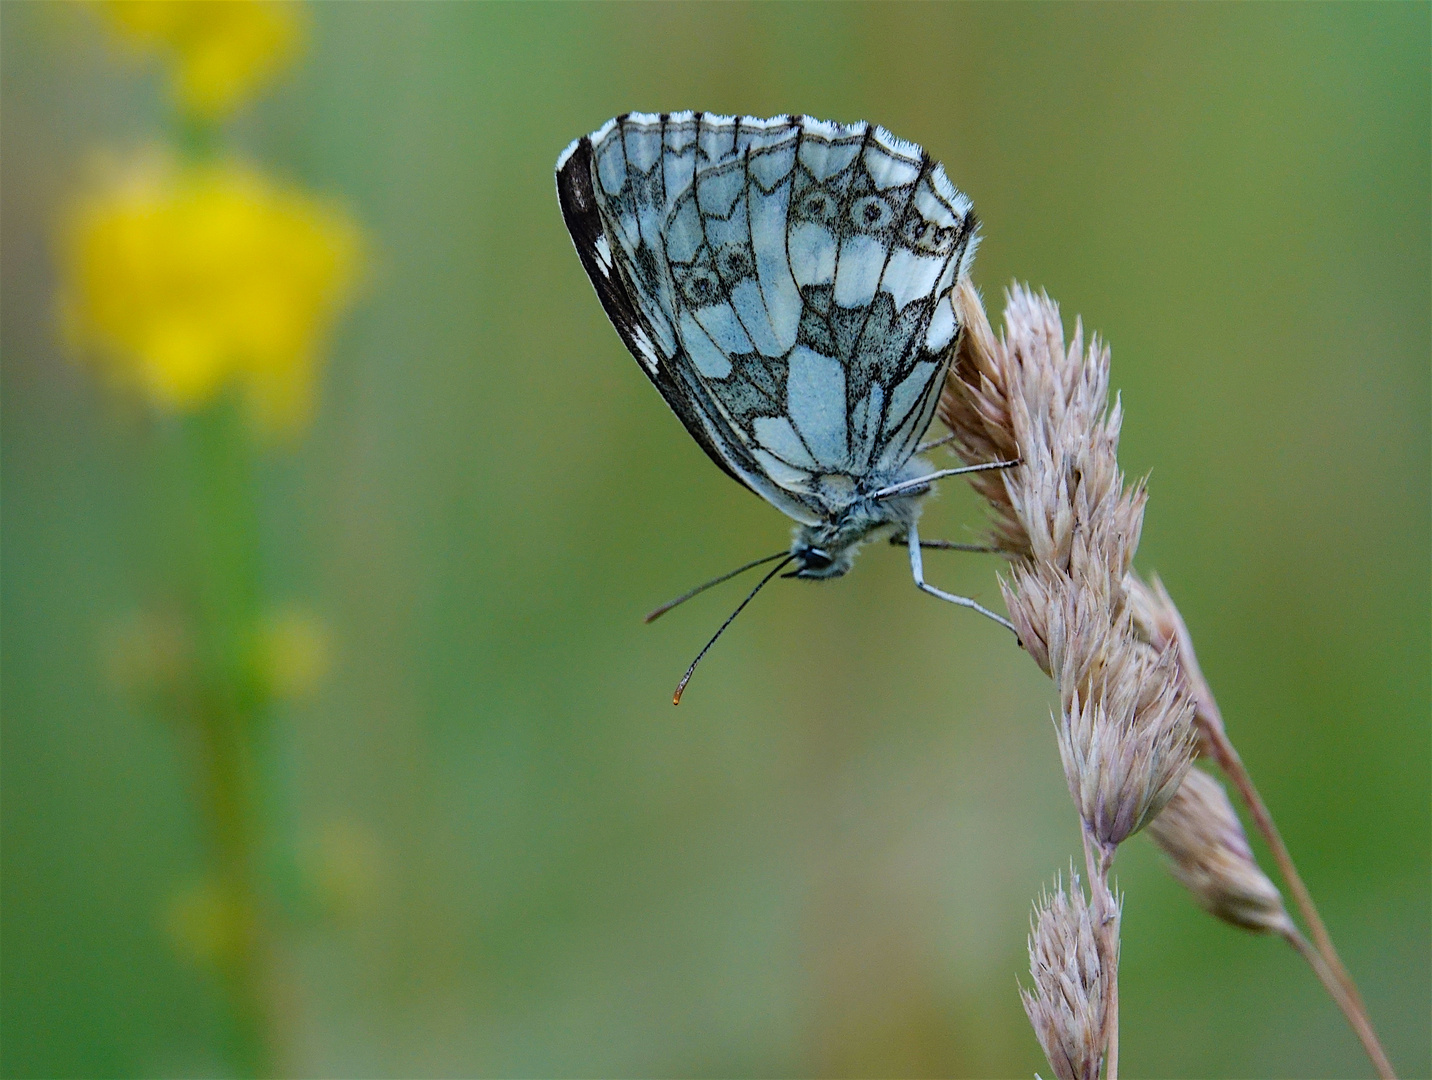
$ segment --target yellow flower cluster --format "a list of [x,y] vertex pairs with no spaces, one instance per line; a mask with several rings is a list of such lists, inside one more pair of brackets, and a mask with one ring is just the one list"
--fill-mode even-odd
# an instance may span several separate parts
[[272,0],[108,0],[102,6],[119,33],[140,49],[168,53],[172,64],[173,92],[183,110],[204,118],[218,118],[234,109],[270,78],[295,54],[302,34],[297,6]]
[[106,360],[120,381],[133,385],[161,409],[186,410],[204,406],[230,385],[242,390],[261,426],[270,430],[297,427],[310,415],[319,350],[328,329],[351,294],[362,261],[359,229],[339,210],[232,163],[182,168],[149,161],[75,206],[63,240],[68,283],[60,310],[71,339],[81,350]]

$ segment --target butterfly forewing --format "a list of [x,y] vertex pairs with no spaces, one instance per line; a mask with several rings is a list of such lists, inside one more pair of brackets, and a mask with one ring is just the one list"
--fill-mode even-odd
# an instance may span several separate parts
[[[691,435],[719,467],[743,484],[748,481],[734,468],[735,451],[731,446],[717,446],[689,390],[678,381],[682,367],[668,324],[661,324],[669,333],[663,337],[638,304],[639,288],[632,283],[629,259],[624,252],[620,260],[614,255],[595,197],[592,170],[593,155],[589,139],[583,138],[572,146],[558,163],[558,190],[565,221],[584,266],[609,317],[623,341]],[[659,343],[664,340],[668,342],[663,352]]]
[[797,116],[763,120],[680,113],[621,117],[574,144],[558,163],[558,186],[566,220],[586,269],[623,340],[699,444],[729,473],[797,520],[809,523],[829,517],[858,490],[873,490],[903,467],[931,419],[951,346],[960,329],[949,296],[973,254],[975,220],[969,204],[921,149],[868,124],[838,125]]

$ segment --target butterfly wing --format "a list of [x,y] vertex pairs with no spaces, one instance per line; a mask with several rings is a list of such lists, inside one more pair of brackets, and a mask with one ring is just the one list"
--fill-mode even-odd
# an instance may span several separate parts
[[[670,334],[657,335],[651,318],[642,310],[626,274],[618,268],[597,207],[591,174],[592,151],[589,138],[582,138],[560,159],[557,174],[559,199],[566,224],[583,265],[608,316],[622,340],[687,429],[716,464],[735,479],[742,481],[728,462],[728,458],[717,449],[687,396],[681,392],[674,380],[673,362],[676,358]],[[666,349],[658,352],[657,341],[665,341]]]
[[[949,293],[973,255],[975,220],[967,200],[919,148],[867,124],[844,126],[798,117],[757,120],[682,113],[618,118],[575,147],[559,165],[559,188],[577,246],[617,329],[684,423],[722,467],[797,520],[832,516],[858,489],[900,471],[932,416],[951,345],[959,331]],[[584,238],[571,210],[582,179],[569,174],[578,158],[594,210]],[[625,283],[625,297],[609,301],[603,281]]]
[[[797,521],[812,525],[821,519],[819,503],[775,484],[752,455],[744,437],[734,431],[704,382],[698,378],[676,332],[671,312],[671,285],[660,232],[661,209],[656,204],[665,187],[663,171],[652,169],[652,157],[661,158],[661,130],[657,126],[654,145],[650,128],[623,117],[572,143],[558,160],[557,189],[565,221],[581,260],[608,315],[624,343],[696,442],[723,471]],[[646,170],[628,164],[620,151],[628,128],[632,128],[633,159]],[[599,162],[593,147],[607,146]]]

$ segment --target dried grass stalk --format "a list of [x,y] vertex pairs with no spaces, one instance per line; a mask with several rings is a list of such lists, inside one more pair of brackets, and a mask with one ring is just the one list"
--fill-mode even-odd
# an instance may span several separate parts
[[[1318,945],[1311,949],[1296,931],[1287,939],[1301,947],[1347,1014],[1383,1076],[1392,1075],[1355,992],[1267,813],[1225,734],[1217,706],[1197,664],[1186,627],[1160,584],[1146,585],[1132,569],[1147,496],[1142,481],[1126,486],[1116,458],[1122,407],[1109,403],[1109,349],[1095,337],[1086,348],[1080,324],[1067,344],[1056,304],[1017,285],[1007,295],[1004,336],[996,339],[974,286],[963,282],[954,303],[965,329],[942,396],[939,415],[952,432],[953,449],[967,464],[1019,459],[1020,468],[972,474],[969,481],[991,506],[990,544],[1011,558],[1011,573],[1000,585],[1022,644],[1058,687],[1061,709],[1055,725],[1068,786],[1082,820],[1096,934],[1108,992],[1104,1020],[1108,1080],[1117,1078],[1117,905],[1108,881],[1116,846],[1153,820],[1176,793],[1199,752],[1211,754],[1232,778],[1270,844]],[[1244,873],[1244,909],[1225,896],[1227,912],[1249,919],[1270,902],[1248,875],[1259,872],[1244,843],[1239,851],[1217,807],[1193,801],[1202,793],[1196,786],[1184,806],[1202,818],[1175,819],[1166,835],[1182,825],[1212,830],[1200,838],[1182,836],[1183,847],[1204,857],[1205,869],[1179,878],[1210,886],[1214,870]],[[1217,862],[1207,844],[1221,843]]]
[[1311,936],[1311,944],[1295,926],[1281,935],[1307,960],[1347,1018],[1383,1080],[1396,1075],[1377,1036],[1354,980],[1344,965],[1268,809],[1226,731],[1219,707],[1199,667],[1188,628],[1159,578],[1147,584],[1131,570],[1127,584],[1136,629],[1157,649],[1175,649],[1196,704],[1195,718],[1199,731],[1202,753],[1214,760],[1233,784],[1265,840]]

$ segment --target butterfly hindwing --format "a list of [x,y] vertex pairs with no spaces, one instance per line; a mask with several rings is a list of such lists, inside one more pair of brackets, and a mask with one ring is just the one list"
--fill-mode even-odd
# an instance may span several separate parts
[[967,201],[922,150],[868,124],[836,125],[801,116],[761,120],[679,113],[622,116],[573,146],[559,163],[558,182],[564,213],[589,275],[625,343],[700,445],[728,472],[799,521],[829,516],[841,499],[902,469],[931,420],[951,347],[960,330],[949,294],[973,255],[975,219]]

